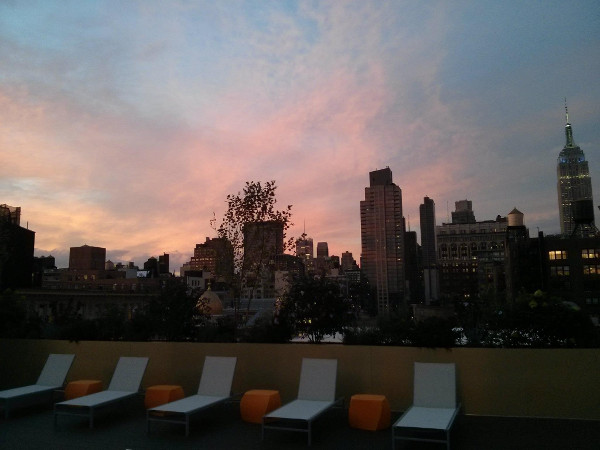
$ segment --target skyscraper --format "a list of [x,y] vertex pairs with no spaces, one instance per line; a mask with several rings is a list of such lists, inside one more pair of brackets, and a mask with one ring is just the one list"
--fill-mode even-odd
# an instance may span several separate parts
[[[592,225],[594,216],[591,179],[589,173],[588,163],[581,148],[574,143],[572,127],[569,121],[568,110],[565,104],[566,120],[565,131],[566,143],[559,155],[557,162],[557,182],[558,200],[561,234],[570,236],[575,231],[580,220],[586,218],[576,213],[580,211],[586,216],[592,216],[587,220],[583,220],[580,226],[583,233],[596,228]],[[586,206],[585,211],[581,211],[581,206]]]
[[313,239],[304,235],[296,241],[296,254],[302,261],[307,271],[312,271],[314,266],[314,260],[313,262],[314,254],[314,250]]
[[224,238],[212,238],[207,237],[205,243],[197,244],[194,250],[194,255],[190,261],[190,270],[204,270],[210,272],[212,277],[218,280],[227,282],[231,281],[234,271],[234,253],[232,245],[230,241]]
[[434,200],[426,196],[423,203],[419,206],[422,256],[423,278],[425,299],[426,305],[439,299],[439,280],[437,268],[437,247],[435,225],[436,227],[435,212],[435,205]]
[[244,263],[245,269],[254,272],[258,270],[263,266],[267,266],[275,263],[275,257],[284,253],[284,243],[283,239],[284,233],[284,226],[283,222],[273,220],[273,221],[250,222],[245,225],[243,230],[244,246]]
[[404,231],[402,211],[402,195],[401,190],[392,180],[392,173],[389,168],[369,172],[370,186],[365,188],[365,200],[360,202],[361,224],[361,267],[375,293],[378,314],[388,314],[391,309],[404,303]]

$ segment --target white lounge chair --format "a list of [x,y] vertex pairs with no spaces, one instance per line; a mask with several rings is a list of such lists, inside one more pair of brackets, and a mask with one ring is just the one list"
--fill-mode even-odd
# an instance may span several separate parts
[[74,354],[50,354],[41,372],[36,384],[11,389],[0,391],[0,402],[3,406],[5,418],[9,418],[10,410],[16,406],[28,406],[52,401],[55,390],[60,389],[63,385],[67,374],[72,364],[74,358]]
[[135,397],[138,393],[142,379],[144,375],[148,361],[148,357],[120,357],[107,390],[69,400],[55,404],[54,411],[54,425],[56,428],[58,415],[71,415],[89,417],[89,427],[93,429],[94,415],[97,409],[103,408]]
[[[312,422],[334,406],[341,404],[342,398],[336,401],[335,397],[337,370],[337,359],[319,359],[303,358],[297,399],[265,415],[262,420],[262,439],[264,440],[264,429],[273,429],[302,432],[307,433],[309,447],[312,441]],[[292,425],[301,425],[296,427]]]
[[414,363],[414,395],[413,404],[397,421],[392,427],[392,437],[394,450],[398,440],[410,440],[443,443],[450,449],[450,431],[461,405],[457,403],[456,388],[456,373],[455,364],[425,363]]
[[233,357],[222,357],[206,356],[199,385],[198,394],[151,408],[147,410],[147,432],[150,433],[150,421],[185,424],[185,435],[189,436],[189,428],[190,418],[193,414],[222,403],[231,398],[231,389],[237,358]]

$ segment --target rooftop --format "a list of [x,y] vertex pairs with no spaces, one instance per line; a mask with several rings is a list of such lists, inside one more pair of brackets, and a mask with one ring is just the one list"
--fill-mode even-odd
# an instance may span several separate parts
[[[195,449],[199,448],[222,449],[307,449],[306,438],[304,434],[266,430],[265,440],[261,441],[261,426],[243,422],[240,418],[238,404],[232,403],[200,416],[192,424],[189,437],[185,437],[183,426],[170,424],[153,424],[150,435],[146,435],[146,423],[141,396],[139,401],[118,412],[114,409],[99,416],[93,429],[89,429],[86,419],[75,417],[60,417],[57,429],[53,428],[53,414],[50,408],[17,411],[9,420],[0,419],[0,449],[91,449]],[[597,421],[584,420],[484,417],[480,416],[461,415],[457,420],[452,437],[452,450],[537,449],[598,449],[600,442],[600,428]],[[363,449],[391,449],[391,430],[372,432],[353,429],[348,426],[347,410],[332,410],[315,424],[312,449],[342,450]],[[413,442],[397,447],[407,449],[441,449],[444,445]],[[392,419],[397,418],[399,413],[395,412]]]

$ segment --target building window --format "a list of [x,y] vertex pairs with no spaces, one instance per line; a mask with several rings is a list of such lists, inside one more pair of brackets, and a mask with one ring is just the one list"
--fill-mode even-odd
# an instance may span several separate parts
[[552,260],[562,260],[567,259],[567,251],[565,250],[551,250],[553,251],[549,251],[549,259]]
[[569,266],[551,266],[550,269],[550,275],[554,277],[569,276]]
[[583,271],[584,275],[599,275],[600,273],[600,265],[583,265]]
[[582,249],[582,257],[583,259],[587,259],[600,258],[600,249]]

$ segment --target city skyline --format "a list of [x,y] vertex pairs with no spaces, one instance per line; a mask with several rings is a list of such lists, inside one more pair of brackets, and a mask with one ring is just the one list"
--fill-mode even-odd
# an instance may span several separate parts
[[556,162],[564,143],[564,96],[577,143],[586,153],[594,191],[599,192],[600,88],[596,80],[600,67],[600,5],[595,1],[534,3],[478,1],[450,5],[445,2],[243,2],[93,3],[40,1],[2,3],[0,12],[0,203],[22,207],[22,225],[36,232],[36,256],[52,253],[59,267],[67,266],[69,247],[87,244],[106,248],[109,260],[141,264],[150,257],[169,253],[173,272],[192,256],[195,245],[217,235],[209,226],[214,213],[219,220],[226,208],[226,195],[241,191],[246,181],[276,180],[278,205],[293,204],[290,236],[299,237],[303,230],[316,242],[328,242],[330,255],[349,251],[360,260],[360,203],[371,171],[390,167],[403,194],[403,211],[411,230],[419,231],[419,206],[426,195],[436,201],[436,224],[447,222],[456,200],[470,199],[477,221],[506,215],[515,207],[525,214],[525,226],[550,234],[560,232],[556,187]]

